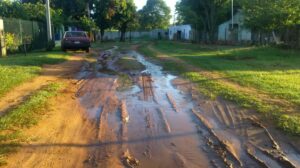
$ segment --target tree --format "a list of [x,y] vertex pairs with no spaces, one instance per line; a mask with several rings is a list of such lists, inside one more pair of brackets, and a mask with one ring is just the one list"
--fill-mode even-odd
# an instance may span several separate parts
[[[69,25],[71,26],[78,25],[78,24],[83,16],[89,16],[89,13],[87,13],[87,9],[93,4],[93,0],[51,0],[50,3],[51,8],[55,10],[59,10],[63,11],[61,13],[63,19],[61,19],[65,25]],[[24,4],[44,4],[44,0],[19,0]]]
[[98,29],[98,27],[97,27],[95,22],[90,18],[86,16],[84,16],[80,18],[79,23],[81,24],[77,25],[82,29],[88,32],[94,31]]
[[[35,4],[29,3],[25,3],[23,4],[17,1],[12,2],[8,0],[3,0],[5,1],[0,1],[0,16],[10,18],[17,18],[27,20],[32,20],[36,21],[45,22],[45,5],[39,2]],[[58,25],[62,23],[63,22],[62,15],[62,10],[58,9],[51,9],[52,18],[53,22],[54,25]]]
[[141,28],[145,30],[161,29],[165,29],[169,26],[171,17],[170,12],[171,12],[170,8],[166,5],[165,1],[161,0],[147,0],[147,2],[143,9],[139,11],[140,18],[139,20]]
[[136,11],[136,7],[133,1],[134,0],[116,0],[115,3],[115,14],[113,17],[113,22],[115,27],[121,32],[120,41],[125,41],[125,35],[127,30],[131,23],[133,23],[135,18],[137,15]]
[[95,2],[95,6],[93,18],[95,19],[96,23],[100,30],[101,36],[101,40],[103,40],[103,38],[105,30],[112,27],[112,19],[116,12],[115,11],[115,5],[114,0],[100,0]]
[[230,12],[230,5],[231,1],[229,0],[181,0],[177,5],[177,9],[180,16],[184,21],[185,22],[193,24],[193,27],[197,29],[199,31],[204,32],[205,35],[204,40],[207,42],[214,42],[216,39],[216,34],[218,26],[221,23],[229,18],[228,16]]
[[250,28],[255,32],[264,33],[272,33],[274,38],[277,43],[281,43],[275,34],[279,34],[286,43],[299,43],[299,28],[297,28],[300,24],[300,0],[266,0],[262,1],[258,0],[252,0],[250,1],[244,0],[240,2],[245,16],[245,25]]

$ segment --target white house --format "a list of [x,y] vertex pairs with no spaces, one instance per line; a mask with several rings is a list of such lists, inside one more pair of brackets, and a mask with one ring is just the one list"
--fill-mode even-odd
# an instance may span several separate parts
[[177,26],[173,26],[169,27],[169,39],[172,40],[191,40],[192,36],[192,29],[191,25],[175,25]]
[[240,11],[236,13],[233,18],[233,26],[232,23],[232,19],[229,20],[219,25],[218,30],[218,40],[221,41],[251,41],[252,34],[250,29],[248,29],[243,25],[244,21],[244,16],[241,11]]

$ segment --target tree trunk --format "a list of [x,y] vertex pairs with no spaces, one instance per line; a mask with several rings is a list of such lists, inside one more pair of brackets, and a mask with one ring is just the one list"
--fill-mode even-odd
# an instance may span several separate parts
[[103,42],[104,40],[103,36],[104,37],[105,30],[103,29],[100,30],[100,34],[101,38],[100,36],[100,41]]
[[276,36],[275,31],[272,31],[272,33],[274,40],[277,45],[280,44],[280,41],[278,37]]
[[120,38],[120,42],[125,42],[126,39],[125,38],[127,28],[127,24],[123,24],[120,30],[121,34]]

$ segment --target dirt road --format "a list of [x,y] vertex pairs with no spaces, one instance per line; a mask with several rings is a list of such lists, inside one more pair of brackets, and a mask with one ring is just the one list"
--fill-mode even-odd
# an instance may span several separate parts
[[[261,123],[260,119],[256,117],[254,112],[242,109],[220,99],[216,100],[208,100],[204,98],[194,89],[193,84],[163,71],[161,67],[148,61],[141,55],[134,51],[119,52],[114,48],[108,52],[112,58],[108,60],[109,73],[94,63],[86,63],[78,73],[74,73],[74,78],[69,80],[69,87],[63,92],[61,96],[51,101],[53,108],[49,118],[45,119],[36,127],[29,130],[26,134],[37,137],[35,141],[22,145],[19,152],[15,155],[10,157],[8,167],[101,167],[105,168],[132,167],[153,168],[158,167],[165,168],[234,167],[268,167],[272,168],[283,167],[300,167],[300,154],[297,141],[291,140],[274,129]],[[120,82],[118,76],[110,71],[119,69],[113,63],[124,56],[130,56],[146,68],[140,72],[126,72],[134,82],[129,89],[119,89]]]

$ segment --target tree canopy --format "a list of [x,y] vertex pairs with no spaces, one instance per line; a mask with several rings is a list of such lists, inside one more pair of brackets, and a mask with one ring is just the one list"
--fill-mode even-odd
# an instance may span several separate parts
[[[33,20],[38,21],[45,22],[45,5],[39,2],[35,3],[36,4],[28,3],[23,4],[20,2],[16,1],[2,0],[4,1],[0,1],[0,16],[10,18],[18,18],[26,20]],[[63,22],[62,15],[63,11],[60,9],[51,9],[52,20],[54,25],[58,25],[62,23]]]
[[204,32],[205,36],[203,37],[205,41],[207,41],[212,42],[216,40],[216,34],[218,26],[220,23],[228,19],[228,15],[230,14],[230,0],[181,0],[176,6],[179,16],[182,20],[182,21],[193,25],[193,27],[199,31]]
[[160,29],[165,29],[169,26],[171,17],[170,13],[171,11],[169,7],[166,4],[164,0],[147,0],[147,2],[145,6],[138,12],[140,16],[140,18],[139,20],[141,29],[147,30]]

